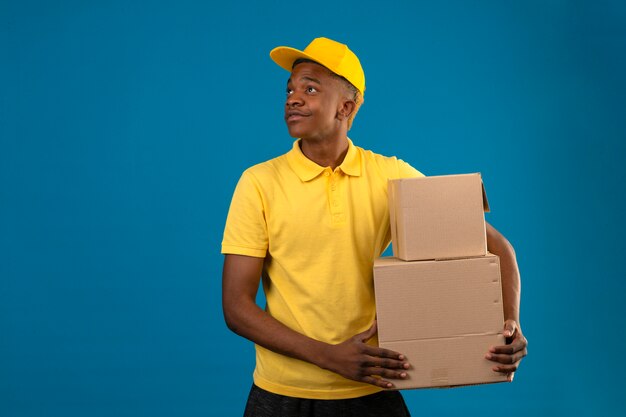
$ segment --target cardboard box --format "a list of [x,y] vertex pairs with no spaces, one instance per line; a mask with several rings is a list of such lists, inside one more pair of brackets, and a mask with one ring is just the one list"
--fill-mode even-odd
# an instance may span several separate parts
[[490,211],[480,174],[471,174],[425,177],[390,180],[388,186],[391,230],[394,256],[405,261],[484,256],[487,252],[487,245],[484,212]]
[[378,258],[374,264],[374,272],[379,346],[405,354],[411,365],[407,380],[392,380],[398,389],[457,386],[461,385],[503,382],[507,380],[506,376],[492,371],[494,363],[484,358],[490,346],[506,344],[502,332],[504,321],[499,258],[491,254],[481,257],[451,260],[406,262],[393,258]]

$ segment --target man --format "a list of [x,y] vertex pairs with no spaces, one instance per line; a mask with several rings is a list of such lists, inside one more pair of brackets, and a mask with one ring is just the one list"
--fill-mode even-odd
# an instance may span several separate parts
[[[245,416],[350,416],[409,416],[400,392],[385,389],[394,387],[393,380],[405,378],[410,365],[402,353],[377,347],[372,265],[391,241],[386,192],[388,179],[423,175],[408,164],[393,157],[385,157],[355,146],[346,135],[363,100],[365,77],[358,58],[346,45],[324,38],[317,38],[302,51],[286,47],[276,48],[269,54],[277,64],[291,72],[286,91],[285,118],[289,134],[297,139],[287,154],[250,168],[243,173],[233,196],[224,234],[223,305],[226,322],[231,330],[255,343],[257,360],[253,385],[246,408]],[[489,250],[501,257],[505,318],[504,331],[508,344],[491,348],[484,356],[494,362],[494,371],[512,375],[526,352],[526,341],[519,327],[519,274],[512,246],[489,224],[487,229]],[[256,305],[255,299],[261,276],[267,302],[265,311]]]

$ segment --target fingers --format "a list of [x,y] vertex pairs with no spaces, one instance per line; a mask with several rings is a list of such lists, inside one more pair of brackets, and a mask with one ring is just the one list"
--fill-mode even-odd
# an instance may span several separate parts
[[485,357],[487,359],[499,364],[493,367],[493,371],[503,373],[509,374],[509,381],[512,381],[513,373],[518,369],[520,362],[527,354],[527,340],[521,333],[512,320],[514,327],[505,327],[505,331],[513,331],[514,337],[511,343],[507,345],[491,347]]
[[395,359],[401,361],[405,360],[405,356],[397,352],[387,349],[377,347],[368,345],[363,345],[363,353],[374,357]]
[[511,365],[498,365],[493,367],[492,370],[495,372],[503,373],[505,374],[509,374],[509,381],[513,381],[511,375],[518,370],[520,362],[517,362]]
[[513,320],[506,320],[504,324],[503,336],[507,338],[513,337],[513,336],[516,332],[518,327],[517,322]]
[[[485,357],[490,360],[505,365],[511,365],[506,368],[508,373],[517,370],[517,365],[526,354],[522,351],[511,355],[507,354],[487,354]],[[513,370],[512,366],[515,366]]]
[[397,352],[382,348],[375,347],[367,345],[363,345],[363,353],[367,359],[363,361],[362,366],[373,368],[388,369],[392,370],[397,369],[403,369],[405,370],[410,368],[410,364],[408,363],[403,355]]
[[485,358],[494,362],[499,363],[491,369],[494,370],[492,371],[509,374],[509,381],[512,381],[512,375],[518,368],[521,361],[527,354],[526,343],[525,342],[515,346],[510,345],[504,346],[498,346],[491,348],[489,353],[485,355]]
[[[362,353],[371,357],[373,361],[371,366],[379,366],[395,368],[402,367],[406,364],[407,369],[409,364],[405,362],[405,356],[398,352],[361,343],[360,346],[361,353]],[[357,336],[359,339],[370,334],[372,330],[376,331],[376,320],[371,328]],[[382,360],[376,360],[380,358]]]
[[392,359],[374,357],[370,357],[363,362],[363,366],[367,367],[384,369],[393,370],[405,370],[410,368],[410,364],[404,361]]
[[393,370],[388,368],[376,367],[365,368],[364,372],[367,375],[375,375],[386,378],[395,379],[403,379],[408,377],[408,373],[404,370]]
[[366,345],[363,352],[368,358],[362,362],[362,381],[368,383],[384,388],[393,388],[394,384],[386,379],[405,379],[409,377],[406,371],[410,368],[410,364],[406,361],[404,355],[398,353],[390,350],[370,346]]
[[[499,354],[506,354],[511,355],[521,351],[527,351],[527,341],[525,337],[518,332],[515,337],[510,344],[498,346],[494,346],[490,348],[489,352]],[[525,352],[524,356],[527,354]]]
[[396,371],[380,367],[369,367],[363,369],[364,376],[361,379],[361,381],[381,387],[389,389],[394,387],[394,384],[387,379],[404,379],[408,378],[408,373],[404,371]]
[[388,389],[394,388],[394,384],[388,381],[381,378],[377,378],[372,376],[367,376],[362,379],[362,383],[363,382],[383,388]]
[[[394,351],[369,345],[365,342],[373,337],[377,331],[377,323],[375,319],[370,328],[339,345],[352,351],[350,355],[354,360],[351,365],[352,369],[346,368],[346,372],[335,371],[351,379],[371,384],[379,387],[388,389],[394,387],[393,383],[386,379],[404,379],[409,377],[406,371],[411,367],[404,355]],[[343,364],[348,363],[344,361]]]
[[[527,351],[524,347],[524,349],[513,352],[499,353],[490,352],[485,355],[485,358],[494,362],[498,362],[499,364],[510,365],[517,364],[527,355]],[[508,367],[507,370],[509,372],[517,370],[517,366],[515,369]]]

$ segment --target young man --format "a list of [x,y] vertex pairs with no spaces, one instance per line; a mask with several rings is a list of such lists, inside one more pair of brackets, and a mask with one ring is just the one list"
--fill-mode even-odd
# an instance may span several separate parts
[[[256,343],[256,366],[253,385],[246,408],[245,416],[409,416],[400,392],[384,389],[393,387],[393,380],[405,378],[410,365],[402,353],[377,347],[372,266],[390,242],[387,191],[388,179],[423,175],[408,164],[393,157],[385,157],[355,146],[346,135],[363,100],[365,77],[358,58],[344,45],[326,38],[317,38],[302,51],[286,47],[276,48],[269,54],[277,64],[291,72],[287,85],[285,119],[290,136],[297,138],[289,153],[250,168],[243,173],[235,190],[224,232],[223,307],[229,329]],[[519,274],[512,246],[489,224],[487,230],[489,251],[500,256],[505,310],[504,334],[508,337],[508,345],[492,347],[484,356],[494,362],[494,371],[512,375],[526,352],[526,341],[519,327]],[[255,299],[261,276],[267,302],[265,311],[256,305]]]

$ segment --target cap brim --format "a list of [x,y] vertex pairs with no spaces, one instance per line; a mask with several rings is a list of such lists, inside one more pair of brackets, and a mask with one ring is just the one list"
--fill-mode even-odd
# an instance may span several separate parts
[[292,71],[293,63],[298,59],[308,59],[321,64],[325,66],[324,63],[301,51],[290,47],[281,46],[277,47],[270,51],[270,56],[273,61],[281,67],[290,72]]

